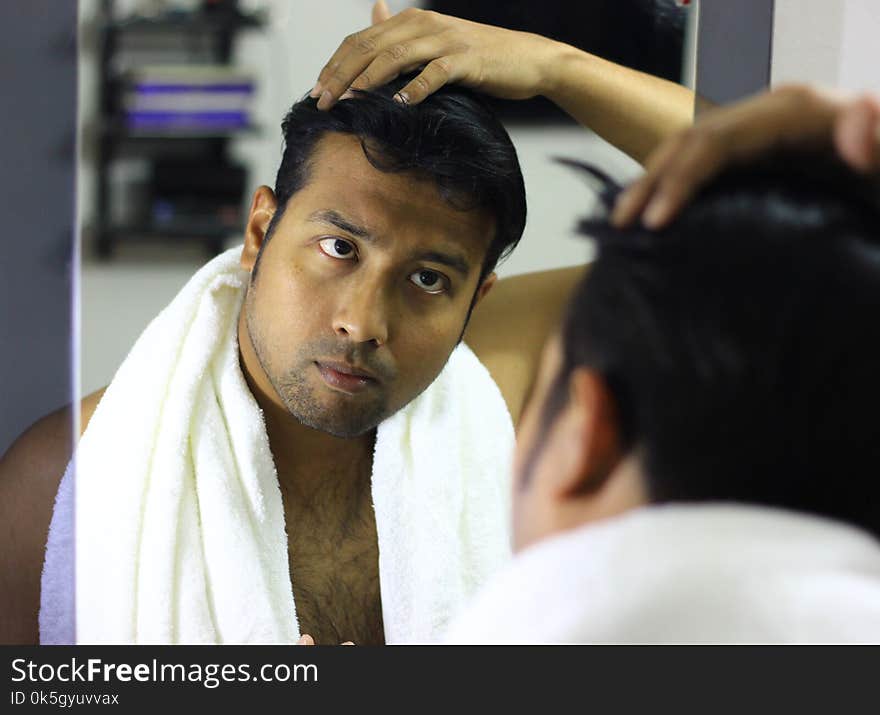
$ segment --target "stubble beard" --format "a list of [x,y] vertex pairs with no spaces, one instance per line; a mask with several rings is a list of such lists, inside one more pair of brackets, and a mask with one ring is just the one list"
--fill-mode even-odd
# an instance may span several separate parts
[[306,371],[313,365],[312,361],[298,361],[302,368],[291,370],[278,378],[270,375],[270,380],[289,413],[303,424],[313,429],[342,438],[353,438],[358,437],[376,428],[389,414],[384,399],[370,399],[363,395],[347,396],[327,388],[327,392],[332,393],[333,406],[322,405],[305,375]]
[[[262,370],[290,415],[307,427],[345,439],[359,437],[376,428],[379,423],[391,415],[384,392],[375,396],[361,394],[348,396],[326,388],[333,406],[322,404],[307,376],[308,372],[317,370],[312,359],[307,356],[314,353],[307,345],[299,350],[293,362],[295,366],[280,374],[276,372],[269,357],[271,353],[254,319],[253,298],[250,294],[246,301],[245,322],[249,337]],[[374,391],[381,390],[381,386],[367,389]]]

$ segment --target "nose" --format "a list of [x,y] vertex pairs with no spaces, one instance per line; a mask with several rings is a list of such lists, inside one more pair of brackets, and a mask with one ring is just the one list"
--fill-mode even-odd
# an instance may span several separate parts
[[333,321],[333,329],[337,335],[349,338],[352,342],[359,343],[372,342],[377,348],[387,342],[389,333],[388,318],[388,299],[382,287],[375,282],[359,281],[355,280],[350,290],[342,293]]

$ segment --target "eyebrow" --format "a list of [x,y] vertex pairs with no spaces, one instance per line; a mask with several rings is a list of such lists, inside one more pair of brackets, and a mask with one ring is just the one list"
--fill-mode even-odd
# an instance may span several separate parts
[[415,256],[416,260],[420,260],[429,261],[445,265],[459,272],[464,277],[468,277],[470,266],[467,260],[459,254],[450,254],[434,251],[428,251]]
[[[354,236],[370,242],[375,242],[376,238],[368,229],[355,223],[338,212],[332,209],[325,209],[316,211],[309,215],[308,220],[332,225]],[[470,264],[465,257],[457,253],[450,253],[439,251],[428,251],[416,255],[414,259],[438,263],[449,267],[466,277],[470,274]]]
[[325,223],[330,224],[359,238],[372,242],[375,238],[368,229],[353,222],[345,217],[337,211],[330,209],[314,211],[308,218],[309,221]]

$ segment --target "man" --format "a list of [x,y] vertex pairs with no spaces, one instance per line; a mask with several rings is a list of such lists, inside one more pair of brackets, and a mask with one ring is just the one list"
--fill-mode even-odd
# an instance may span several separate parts
[[[350,637],[360,643],[383,642],[385,629],[379,591],[379,534],[370,494],[378,425],[407,406],[437,379],[463,335],[471,313],[495,282],[494,264],[519,241],[525,221],[524,187],[514,151],[503,128],[480,103],[463,91],[449,91],[415,109],[393,102],[394,86],[383,91],[353,99],[331,113],[319,112],[310,98],[295,104],[283,123],[286,145],[274,191],[262,186],[254,195],[238,269],[251,273],[243,306],[234,320],[241,372],[261,412],[282,497],[292,586],[299,628],[330,644]],[[178,366],[170,364],[166,379],[157,355],[187,353],[182,343],[152,345],[162,315],[138,343],[149,342],[149,363],[136,370],[137,346],[107,392],[87,398],[83,418],[84,440],[79,452],[77,492],[77,603],[80,639],[88,636],[87,585],[100,586],[107,603],[96,608],[95,618],[110,624],[113,605],[129,598],[142,621],[145,604],[163,599],[142,593],[145,583],[159,583],[160,576],[146,577],[148,566],[89,572],[98,551],[125,543],[127,524],[114,521],[115,514],[150,534],[149,501],[162,498],[148,491],[177,467],[171,462],[140,477],[141,465],[158,463],[176,395],[201,390],[209,360],[191,382],[180,382]],[[39,426],[11,451],[12,471],[27,467],[28,454],[43,447]],[[166,402],[155,406],[156,426],[151,420],[150,395],[121,392],[131,371],[155,393],[168,392]],[[197,469],[182,481],[199,491],[198,520],[206,530],[210,517],[203,490],[214,488]],[[212,617],[219,625],[210,638],[273,638],[251,624],[233,637],[214,604]],[[147,505],[133,510],[137,497],[113,498],[112,488],[141,479]],[[111,463],[113,451],[135,434],[156,432],[155,444],[129,447],[123,461]],[[232,588],[216,575],[208,554],[205,568],[206,600],[220,599],[211,590]],[[157,635],[146,621],[120,640],[169,639],[177,635]],[[137,562],[144,553],[135,535],[128,556],[104,553],[108,561]],[[486,427],[504,445],[511,427],[486,416]],[[116,464],[116,482],[96,488],[104,464]],[[199,426],[210,417],[194,415],[186,421],[196,423],[182,444],[195,445]],[[129,417],[124,408],[139,405],[123,435],[110,432]],[[90,523],[103,532],[95,548],[86,549]],[[91,506],[106,500],[113,513],[89,517]],[[182,586],[171,584],[166,590],[172,603],[184,599]],[[162,550],[158,535],[144,538],[148,549]],[[497,543],[506,542],[503,520],[498,519]],[[198,325],[198,311],[176,322]],[[224,339],[220,334],[207,341],[210,350]],[[109,626],[94,637],[114,639]],[[224,407],[224,421],[232,425],[231,407]],[[242,463],[242,450],[233,448],[234,462]],[[174,493],[173,484],[156,494]],[[103,408],[105,427],[96,422]],[[98,415],[89,414],[99,400]]]
[[[313,633],[320,642],[382,642],[388,621],[412,610],[385,604],[393,594],[379,591],[380,534],[368,497],[378,429],[430,391],[462,338],[486,368],[507,409],[506,424],[515,424],[532,379],[541,345],[580,269],[550,272],[495,284],[494,263],[518,241],[524,219],[521,178],[504,131],[463,93],[452,89],[421,102],[402,80],[375,95],[358,96],[330,110],[326,99],[297,103],[287,122],[287,149],[274,192],[265,187],[255,192],[240,265],[252,274],[235,328],[235,348],[250,398],[258,405],[282,497],[289,576],[271,572],[277,590],[294,589],[299,632]],[[553,90],[555,101],[639,158],[659,139],[690,120],[690,97],[678,87],[596,60],[583,64],[584,77],[566,63],[558,77],[544,63],[561,56],[581,63],[582,55],[549,40],[443,18],[471,36],[470,52],[478,60],[489,46],[509,52],[518,46],[522,60],[542,71],[509,75],[506,63],[496,63],[503,93],[511,89],[519,96]],[[35,642],[41,564],[53,499],[71,450],[65,431],[69,413],[59,412],[41,421],[20,438],[4,458],[0,485],[10,537],[4,543],[4,642]],[[170,623],[151,631],[183,597],[216,608],[212,597],[177,590],[155,594],[143,590],[156,580],[136,577],[130,560],[155,556],[147,547],[166,536],[169,554],[176,550],[172,520],[152,538],[141,520],[152,502],[148,492],[169,470],[141,474],[145,503],[132,512],[132,533],[124,535],[131,559],[112,553],[115,569],[102,575],[95,554],[124,540],[95,534],[95,549],[75,564],[103,578],[113,576],[135,609],[156,604],[156,618],[144,623],[117,612],[114,617],[159,640],[187,624]],[[76,495],[84,509],[101,502],[83,498],[92,483],[84,464],[101,471],[100,455],[152,430],[146,424],[116,435],[111,429],[127,423],[111,413],[133,403],[112,387],[87,397],[80,408],[83,435]],[[146,355],[131,381],[157,385],[144,399],[198,392],[206,381],[202,372],[177,393],[158,377],[158,350]],[[498,554],[464,570],[469,583],[484,579]],[[415,12],[399,16],[421,33],[436,15]],[[122,522],[133,506],[129,500],[108,505],[107,517]],[[151,450],[129,468],[121,454],[118,471],[124,474],[154,461]],[[480,526],[469,536],[474,546],[449,551],[477,559]],[[507,541],[503,528],[491,528],[483,539],[497,545]],[[104,521],[98,516],[78,520],[77,529],[98,529]],[[187,431],[167,451],[195,449]],[[413,160],[432,139],[436,145],[426,165]],[[150,413],[161,442],[162,403]],[[428,613],[426,629],[441,627],[446,616]],[[407,137],[425,140],[408,156]],[[203,580],[211,578],[212,563],[199,565]],[[446,122],[457,110],[470,115],[461,122]],[[403,28],[393,17],[375,27]],[[502,514],[502,498],[485,507]],[[153,565],[165,574],[171,562],[159,560]],[[471,589],[465,585],[443,614]],[[99,588],[82,577],[76,588]],[[104,483],[109,490],[130,482]],[[91,610],[97,628],[100,606]],[[503,453],[506,436],[493,448]],[[279,622],[287,608],[278,601]],[[196,433],[204,420],[189,422]],[[198,479],[184,482],[197,491]]]
[[[490,584],[450,630],[448,642],[877,642],[880,637],[880,494],[874,474],[880,455],[880,432],[873,417],[880,394],[874,357],[880,347],[876,316],[880,306],[880,197],[875,184],[821,158],[789,156],[728,170],[708,182],[687,207],[654,234],[641,227],[613,228],[605,219],[586,222],[583,231],[598,240],[598,256],[568,306],[561,330],[548,342],[536,386],[519,427],[513,484],[516,561]],[[750,148],[780,125],[749,124],[753,114],[780,119],[795,108],[772,93],[717,118],[737,128],[740,143]],[[843,104],[815,102],[822,115],[805,117],[804,143],[830,145],[830,130]],[[721,163],[712,148],[680,138],[674,144],[694,149],[690,159],[711,175]],[[876,118],[860,130],[858,166],[868,165],[877,145]],[[605,199],[610,209],[620,190],[606,183]]]

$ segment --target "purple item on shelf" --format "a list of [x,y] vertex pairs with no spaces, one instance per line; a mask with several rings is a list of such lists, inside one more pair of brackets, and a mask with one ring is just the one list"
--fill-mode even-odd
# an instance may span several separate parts
[[125,117],[128,128],[133,129],[241,129],[249,126],[248,112],[148,112],[140,111],[126,113]]

